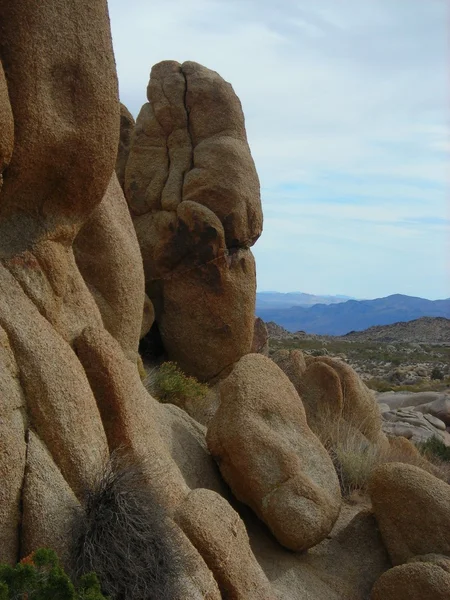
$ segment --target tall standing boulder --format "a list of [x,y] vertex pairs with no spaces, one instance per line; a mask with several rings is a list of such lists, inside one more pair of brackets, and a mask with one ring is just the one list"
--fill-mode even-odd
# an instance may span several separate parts
[[277,365],[267,358],[259,354],[249,354],[240,359],[229,376],[220,385],[221,403],[209,425],[207,435],[208,448],[218,464],[224,478],[237,498],[248,505],[268,526],[279,542],[287,548],[298,551],[317,545],[330,532],[340,511],[341,497],[338,479],[332,462],[326,450],[307,425],[304,408],[292,384]]
[[259,182],[247,141],[241,105],[231,86],[216,73],[196,63],[166,61],[153,66],[147,92],[149,102],[143,106],[137,120],[125,173],[125,192],[133,218],[143,257],[147,292],[155,307],[156,320],[167,354],[188,373],[202,380],[209,380],[223,373],[252,348],[256,286],[255,265],[250,249],[261,233],[262,223]]

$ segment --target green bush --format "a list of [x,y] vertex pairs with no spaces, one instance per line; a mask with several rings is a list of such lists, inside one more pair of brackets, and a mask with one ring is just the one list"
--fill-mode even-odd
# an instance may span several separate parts
[[430,455],[433,457],[445,462],[450,462],[450,448],[446,446],[442,440],[436,436],[433,436],[426,441],[419,445],[419,449],[425,456]]
[[56,553],[49,549],[39,549],[14,567],[6,565],[0,565],[0,600],[106,600],[101,592],[99,583],[95,573],[89,573],[81,578],[76,588],[60,565]]
[[431,379],[443,380],[444,379],[444,375],[442,371],[437,367],[434,367],[431,373]]
[[196,402],[202,400],[208,392],[208,386],[199,382],[196,378],[185,375],[181,369],[173,362],[165,362],[160,367],[153,370],[147,377],[144,383],[147,390],[156,398],[161,402],[174,404],[182,408],[186,406],[186,401]]

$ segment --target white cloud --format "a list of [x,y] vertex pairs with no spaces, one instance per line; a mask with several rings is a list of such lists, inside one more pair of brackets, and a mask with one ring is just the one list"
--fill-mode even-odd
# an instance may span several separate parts
[[[174,0],[109,0],[114,42],[122,99],[136,116],[143,101],[151,66],[163,59],[195,60],[217,71],[232,84],[243,104],[250,145],[261,179],[266,217],[264,234],[256,247],[259,281],[264,287],[369,296],[361,265],[372,265],[368,275],[374,295],[416,289],[422,296],[450,296],[450,278],[445,259],[447,234],[431,224],[433,218],[447,219],[449,146],[448,29],[450,6],[446,0],[285,0]],[[322,248],[332,255],[334,269],[347,275],[336,280],[319,255]],[[305,246],[303,234],[321,241],[315,253]],[[306,267],[297,259],[308,254],[317,267]],[[418,230],[406,225],[407,218],[422,220]],[[323,280],[329,287],[313,288]],[[410,269],[411,263],[424,268]]]

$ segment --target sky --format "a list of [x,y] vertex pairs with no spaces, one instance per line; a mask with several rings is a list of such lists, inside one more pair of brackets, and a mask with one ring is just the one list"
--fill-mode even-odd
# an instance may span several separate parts
[[253,249],[256,258],[258,291],[298,291],[317,294],[344,294],[358,298],[374,298],[399,293],[433,299],[450,297],[450,1],[442,0],[239,0],[108,0],[121,99],[136,117],[144,101],[151,66],[162,60],[195,61],[215,71],[231,84],[242,102],[250,148],[259,174],[265,229]]

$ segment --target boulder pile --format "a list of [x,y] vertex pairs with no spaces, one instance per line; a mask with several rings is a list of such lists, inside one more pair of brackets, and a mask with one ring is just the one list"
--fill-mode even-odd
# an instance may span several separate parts
[[[92,499],[113,458],[119,456],[139,468],[141,489],[148,491],[163,526],[174,563],[171,600],[314,600],[443,599],[449,597],[450,511],[448,484],[417,466],[416,449],[405,439],[393,444],[383,431],[381,413],[374,397],[348,365],[328,356],[306,357],[299,351],[281,351],[268,359],[267,327],[254,316],[256,280],[252,247],[263,230],[258,177],[247,141],[241,105],[231,86],[216,73],[196,63],[165,61],[152,67],[145,105],[136,119],[120,104],[106,0],[49,0],[45,2],[0,0],[0,375],[0,563],[14,564],[41,546],[55,549],[67,569],[75,571],[74,524],[88,518]],[[144,387],[139,343],[142,339],[185,372],[210,385],[198,405],[192,399],[182,407],[158,402]],[[371,472],[368,495],[358,500],[346,498],[330,450],[342,434],[358,440],[363,454],[372,448],[384,456],[393,446],[415,465],[386,461]],[[437,398],[414,406],[428,423],[446,422],[447,403]],[[126,490],[127,501],[133,506],[133,490]],[[126,561],[128,540],[124,540],[122,561]]]

